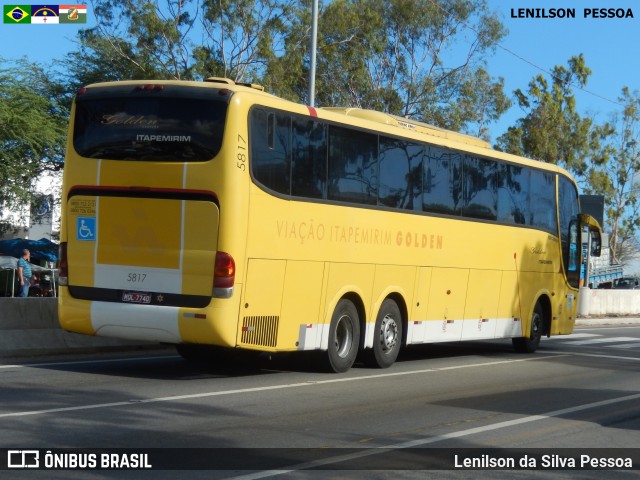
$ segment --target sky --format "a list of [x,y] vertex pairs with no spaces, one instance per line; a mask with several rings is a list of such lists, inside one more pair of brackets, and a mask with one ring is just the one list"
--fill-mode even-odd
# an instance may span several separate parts
[[[488,61],[489,72],[494,76],[504,77],[506,90],[510,95],[517,87],[525,91],[532,78],[539,74],[547,75],[555,65],[566,65],[571,57],[582,53],[592,73],[583,91],[575,90],[577,106],[582,114],[594,115],[598,123],[607,120],[612,112],[621,111],[621,106],[616,104],[623,88],[628,87],[633,91],[640,88],[640,57],[637,53],[637,46],[640,41],[640,2],[632,0],[489,0],[490,7],[495,10],[509,33],[501,42],[494,55]],[[510,10],[515,9],[516,17],[519,8],[544,8],[548,9],[575,8],[575,18],[512,18]],[[631,10],[634,18],[595,18],[584,15],[584,8]],[[491,131],[501,133],[523,115],[518,107],[513,107]]]
[[[509,33],[501,42],[494,54],[487,58],[487,68],[494,77],[504,77],[507,95],[513,98],[513,91],[518,88],[525,90],[530,80],[538,74],[546,74],[556,65],[566,65],[571,56],[584,54],[587,65],[593,72],[584,91],[576,91],[577,104],[581,113],[592,115],[600,122],[606,120],[611,113],[622,109],[616,102],[623,87],[628,86],[631,90],[640,89],[640,56],[637,52],[637,46],[640,41],[640,2],[636,0],[487,0],[490,8],[495,11]],[[0,23],[0,57],[12,59],[26,57],[31,61],[47,65],[54,59],[70,62],[75,61],[70,54],[77,46],[77,34],[80,29],[94,27],[96,21],[92,11],[91,3],[87,2],[87,24],[31,25],[13,25]],[[512,11],[518,16],[519,9],[546,9],[547,14],[551,14],[551,9],[575,9],[575,18],[513,18]],[[515,105],[498,122],[490,127],[492,142],[523,114]],[[634,18],[585,18],[584,9],[595,7],[601,9],[622,9],[625,13],[630,8]],[[3,0],[3,5],[10,4]]]

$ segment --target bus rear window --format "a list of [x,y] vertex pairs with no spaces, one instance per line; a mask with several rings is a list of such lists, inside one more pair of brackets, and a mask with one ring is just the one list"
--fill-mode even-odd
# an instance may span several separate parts
[[220,151],[227,107],[226,102],[205,98],[191,98],[184,96],[169,97],[158,95],[140,96],[132,95],[94,95],[77,98],[73,140],[75,149],[82,157],[121,160],[158,161],[205,161],[213,158]]

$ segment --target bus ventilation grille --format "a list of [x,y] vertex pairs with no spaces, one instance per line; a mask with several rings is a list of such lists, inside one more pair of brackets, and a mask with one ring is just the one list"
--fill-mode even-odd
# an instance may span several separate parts
[[256,345],[270,347],[275,347],[277,342],[277,336],[279,320],[279,316],[253,316],[249,317],[244,317],[243,321],[241,342],[245,344]]

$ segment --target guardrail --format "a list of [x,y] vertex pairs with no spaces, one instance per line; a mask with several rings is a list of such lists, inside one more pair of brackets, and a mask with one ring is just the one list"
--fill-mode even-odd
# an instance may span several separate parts
[[611,265],[606,267],[597,267],[590,270],[589,280],[589,284],[597,288],[600,284],[613,282],[613,280],[623,277],[623,265]]

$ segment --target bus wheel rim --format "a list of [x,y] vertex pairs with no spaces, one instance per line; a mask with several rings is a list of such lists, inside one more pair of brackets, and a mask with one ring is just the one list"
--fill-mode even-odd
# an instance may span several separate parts
[[395,320],[391,315],[387,314],[384,318],[381,323],[380,338],[382,349],[384,353],[388,353],[393,350],[398,340],[398,326]]
[[347,315],[342,315],[339,319],[336,325],[335,340],[336,351],[339,357],[344,358],[348,356],[353,342],[353,332],[352,319]]
[[534,312],[534,314],[532,318],[532,333],[534,337],[537,336],[541,335],[542,321],[542,319],[540,315],[536,312]]

